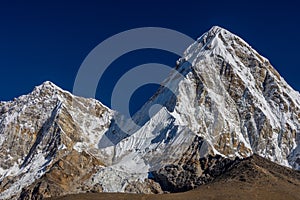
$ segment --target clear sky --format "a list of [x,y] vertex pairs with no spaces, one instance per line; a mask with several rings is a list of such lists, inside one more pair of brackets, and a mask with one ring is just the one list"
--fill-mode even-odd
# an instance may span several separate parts
[[[293,1],[285,1],[278,3],[274,1],[221,1],[183,0],[179,1],[161,0],[101,1],[25,1],[3,0],[0,5],[0,67],[1,71],[0,86],[0,100],[11,100],[15,97],[28,93],[36,86],[47,80],[51,81],[62,88],[71,91],[77,71],[85,57],[94,47],[107,38],[122,31],[138,27],[155,26],[173,29],[186,34],[195,39],[214,25],[219,25],[240,36],[261,54],[269,59],[273,65],[293,88],[299,91],[300,87],[299,49],[300,45],[300,18],[299,5]],[[104,78],[106,88],[98,88],[97,98],[105,104],[110,106],[110,94],[115,83],[122,74],[134,66],[149,62],[158,62],[173,66],[177,57],[169,53],[156,50],[140,50],[123,56],[111,65]],[[156,89],[152,86],[145,86],[133,94],[131,107],[134,112]]]

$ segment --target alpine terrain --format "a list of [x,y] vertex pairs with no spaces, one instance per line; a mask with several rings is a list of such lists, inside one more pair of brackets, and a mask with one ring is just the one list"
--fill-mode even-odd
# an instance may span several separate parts
[[[265,158],[270,161],[300,171],[300,94],[292,89],[273,67],[267,59],[260,55],[239,37],[222,28],[215,26],[203,35],[184,52],[184,56],[176,62],[176,69],[183,77],[174,72],[163,82],[161,87],[149,101],[133,116],[133,120],[137,125],[133,124],[119,113],[110,109],[96,100],[77,97],[48,81],[37,87],[30,93],[8,102],[0,102],[0,199],[40,199],[65,195],[90,192],[119,192],[153,194],[188,191],[201,185],[214,183],[226,174],[231,177],[235,169],[254,156],[259,160]],[[299,172],[290,172],[298,174],[290,181],[293,185],[300,186]],[[260,165],[255,166],[260,172],[267,173]],[[149,110],[154,110],[150,118]]]

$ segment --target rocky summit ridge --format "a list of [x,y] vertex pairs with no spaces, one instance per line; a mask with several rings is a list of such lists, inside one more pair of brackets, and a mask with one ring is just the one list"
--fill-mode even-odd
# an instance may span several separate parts
[[[31,93],[7,102],[0,102],[0,199],[39,199],[83,192],[119,192],[156,193],[185,191],[211,181],[244,158],[257,154],[279,164],[300,170],[300,134],[299,130],[300,104],[300,94],[292,89],[273,67],[267,59],[260,55],[241,38],[220,27],[215,26],[201,36],[184,52],[184,56],[177,61],[176,70],[182,74],[183,78],[176,73],[170,75],[151,99],[134,115],[132,120],[140,126],[133,126],[119,113],[110,109],[95,99],[87,99],[75,96],[47,81],[34,89]],[[148,113],[150,108],[158,104],[162,106],[150,117]]]

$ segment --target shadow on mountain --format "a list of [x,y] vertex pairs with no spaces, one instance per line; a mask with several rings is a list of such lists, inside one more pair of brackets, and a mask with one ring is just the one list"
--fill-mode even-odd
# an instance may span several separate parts
[[107,131],[101,139],[98,144],[98,146],[100,149],[105,148],[116,145],[117,144],[122,140],[125,138],[129,137],[129,134],[128,134],[121,129],[115,119],[112,119],[111,122],[109,129]]

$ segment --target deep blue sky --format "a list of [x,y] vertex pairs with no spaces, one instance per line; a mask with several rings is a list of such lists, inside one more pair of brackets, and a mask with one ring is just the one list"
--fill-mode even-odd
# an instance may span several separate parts
[[[273,65],[281,74],[296,90],[300,90],[299,68],[300,38],[299,34],[300,28],[300,17],[299,6],[295,3],[286,1],[279,3],[272,1],[188,1],[153,0],[149,1],[61,1],[8,1],[1,1],[0,8],[0,58],[1,62],[0,95],[0,100],[10,100],[23,94],[29,93],[35,86],[49,80],[66,90],[72,91],[73,83],[77,72],[83,60],[92,49],[105,39],[119,32],[138,27],[155,26],[174,29],[190,36],[195,39],[214,25],[219,25],[240,36],[259,52],[270,60]],[[158,62],[174,66],[177,57],[166,52],[141,50],[123,56],[114,63],[106,75],[107,88],[99,89],[96,97],[109,106],[110,100],[110,93],[117,78],[132,66],[150,62]],[[141,89],[131,98],[136,101],[132,105],[133,110],[140,106],[143,101],[154,92],[152,87],[148,86]]]

